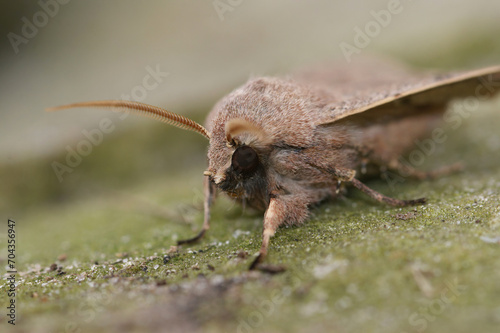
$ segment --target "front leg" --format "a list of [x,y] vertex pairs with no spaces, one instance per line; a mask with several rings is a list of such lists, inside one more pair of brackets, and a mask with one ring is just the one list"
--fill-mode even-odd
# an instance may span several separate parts
[[197,241],[202,238],[210,226],[210,208],[213,203],[215,197],[216,191],[215,185],[210,181],[208,177],[205,177],[204,182],[204,220],[202,228],[200,232],[195,236],[191,238],[177,241],[177,245],[189,244]]
[[294,224],[303,222],[306,218],[308,213],[308,202],[307,198],[299,195],[280,195],[276,196],[271,196],[270,202],[264,216],[262,240],[262,244],[258,255],[249,268],[251,270],[257,269],[259,265],[264,259],[266,257],[271,237],[274,235],[279,226],[286,224]]

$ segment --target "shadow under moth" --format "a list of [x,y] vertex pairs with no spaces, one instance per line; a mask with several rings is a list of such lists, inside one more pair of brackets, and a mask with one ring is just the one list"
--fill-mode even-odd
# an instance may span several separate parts
[[456,165],[428,172],[423,172],[401,163],[399,157],[413,148],[415,141],[430,134],[443,119],[448,104],[451,100],[463,98],[487,99],[500,91],[500,66],[464,72],[442,74],[413,72],[403,66],[390,62],[367,58],[350,64],[341,64],[303,71],[284,78],[268,77],[253,78],[220,100],[209,114],[203,126],[185,117],[157,107],[137,102],[117,100],[85,102],[53,107],[49,111],[73,108],[106,108],[145,115],[169,124],[199,133],[208,139],[208,168],[204,173],[204,219],[201,231],[194,238],[178,241],[179,245],[194,242],[202,238],[210,227],[210,209],[218,191],[224,192],[232,198],[264,212],[262,242],[259,252],[249,269],[264,268],[262,262],[268,251],[270,240],[280,226],[301,224],[307,219],[310,206],[326,199],[338,197],[345,186],[353,186],[378,201],[394,206],[424,204],[426,199],[402,200],[388,197],[368,187],[362,182],[363,178],[380,176],[383,171],[390,170],[420,179],[435,177],[456,169]]

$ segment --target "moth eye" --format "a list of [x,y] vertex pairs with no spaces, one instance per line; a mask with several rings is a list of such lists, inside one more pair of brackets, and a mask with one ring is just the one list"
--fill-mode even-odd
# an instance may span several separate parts
[[258,165],[259,161],[258,156],[254,149],[248,146],[241,146],[235,150],[232,156],[232,165],[234,169],[238,172],[248,172],[254,170]]

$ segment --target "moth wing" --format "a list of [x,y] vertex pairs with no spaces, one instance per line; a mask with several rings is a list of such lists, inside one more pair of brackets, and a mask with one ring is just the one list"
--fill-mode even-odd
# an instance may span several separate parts
[[[500,91],[500,65],[471,71],[442,74],[426,74],[412,73],[401,67],[392,67],[382,62],[375,63],[365,62],[348,75],[349,68],[339,71],[340,78],[329,83],[316,78],[314,84],[324,85],[328,83],[328,89],[334,89],[328,97],[332,102],[325,107],[319,116],[316,125],[326,125],[343,120],[355,122],[359,125],[385,121],[391,118],[406,116],[416,113],[431,112],[443,112],[447,103],[453,99],[474,96],[481,100],[492,96]],[[358,78],[363,72],[367,73],[365,78]]]

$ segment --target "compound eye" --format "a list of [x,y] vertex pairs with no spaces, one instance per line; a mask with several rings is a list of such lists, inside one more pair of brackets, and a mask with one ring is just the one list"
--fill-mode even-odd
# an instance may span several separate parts
[[232,165],[236,172],[246,172],[253,171],[258,165],[259,161],[258,156],[254,149],[248,146],[241,146],[236,149],[232,156]]

